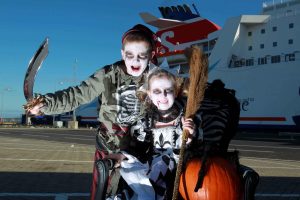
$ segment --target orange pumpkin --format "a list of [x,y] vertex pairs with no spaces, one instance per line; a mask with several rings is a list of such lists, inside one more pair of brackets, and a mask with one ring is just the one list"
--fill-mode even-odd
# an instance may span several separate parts
[[208,158],[206,162],[206,172],[203,181],[202,187],[196,192],[194,192],[195,187],[198,180],[198,173],[201,168],[201,159],[195,159],[191,160],[187,163],[186,170],[182,174],[180,180],[179,191],[182,197],[186,200],[239,200],[243,198],[242,191],[241,181],[237,171],[233,164],[227,160],[223,158],[217,157]]

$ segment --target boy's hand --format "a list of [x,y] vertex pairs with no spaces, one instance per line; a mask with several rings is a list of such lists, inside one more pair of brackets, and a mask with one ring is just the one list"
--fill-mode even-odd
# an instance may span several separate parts
[[105,158],[109,159],[113,159],[115,162],[114,168],[116,168],[120,167],[121,162],[127,157],[125,156],[121,153],[114,153],[112,154],[108,154]]
[[39,97],[35,98],[28,102],[24,105],[23,106],[23,107],[26,111],[27,113],[35,115],[42,115],[41,108],[44,107],[44,99],[42,97]]

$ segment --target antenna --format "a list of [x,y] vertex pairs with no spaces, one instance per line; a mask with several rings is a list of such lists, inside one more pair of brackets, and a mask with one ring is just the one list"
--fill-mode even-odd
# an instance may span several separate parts
[[[78,61],[78,60],[76,57],[74,62],[73,69],[73,81],[72,81],[74,86],[75,85],[76,85],[77,80],[76,79],[76,72]],[[76,111],[75,113],[76,109],[74,109],[73,112],[72,117],[74,122],[75,120],[76,122]]]
[[200,14],[196,7],[194,3],[192,5],[195,11],[200,18]]
[[77,81],[76,76],[76,72],[78,65],[78,60],[76,57],[74,62],[73,69],[73,80],[72,81],[75,86]]

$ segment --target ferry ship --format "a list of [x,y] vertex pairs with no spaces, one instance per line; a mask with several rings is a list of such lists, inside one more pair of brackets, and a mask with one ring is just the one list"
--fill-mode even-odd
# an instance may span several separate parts
[[139,13],[144,22],[157,28],[157,35],[161,40],[158,45],[158,55],[160,63],[166,61],[171,69],[179,65],[183,74],[188,71],[188,65],[183,53],[184,49],[192,45],[199,46],[209,57],[209,81],[220,79],[225,83],[225,87],[236,90],[236,96],[239,100],[241,105],[240,128],[268,128],[296,130],[300,130],[300,22],[300,0],[282,0],[277,2],[263,3],[261,15],[243,15],[229,18],[222,28],[209,20],[201,17],[195,6],[177,5],[159,8],[162,18],[158,18],[148,13]]
[[[277,2],[263,3],[261,15],[244,15],[233,17],[227,20],[223,28],[211,21],[202,17],[195,6],[181,5],[171,5],[167,7],[158,7],[163,17],[159,18],[144,12],[139,14],[145,23],[157,28],[157,35],[160,39],[157,48],[159,63],[167,64],[169,68],[180,67],[181,73],[188,73],[188,65],[183,52],[186,47],[197,45],[209,56],[209,82],[219,78],[225,83],[225,87],[235,90],[241,106],[241,112],[239,124],[241,128],[264,128],[280,130],[300,130],[300,22],[300,0],[282,0]],[[94,102],[79,108],[76,113],[81,121],[87,123],[96,121],[98,102]]]

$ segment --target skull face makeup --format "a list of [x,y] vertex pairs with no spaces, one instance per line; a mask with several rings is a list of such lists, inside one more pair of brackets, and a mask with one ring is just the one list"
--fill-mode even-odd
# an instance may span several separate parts
[[162,77],[153,77],[149,82],[149,88],[148,95],[150,99],[156,107],[160,110],[167,110],[173,106],[175,98],[174,82],[167,77],[165,76]]
[[125,63],[127,72],[128,74],[136,77],[141,75],[147,67],[149,62],[152,57],[152,54],[148,44],[146,42],[140,41],[142,42],[129,42],[125,44],[123,49],[121,51],[122,57]]

